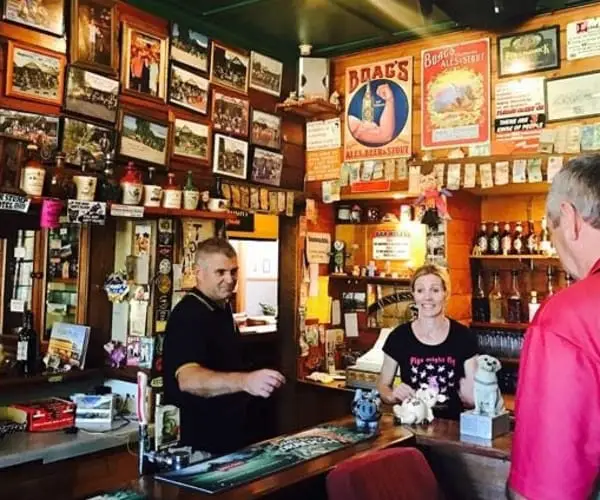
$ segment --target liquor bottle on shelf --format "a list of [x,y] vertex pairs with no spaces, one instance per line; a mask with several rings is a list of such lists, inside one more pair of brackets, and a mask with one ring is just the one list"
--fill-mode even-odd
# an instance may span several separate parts
[[535,232],[534,226],[534,222],[530,219],[528,222],[528,233],[525,240],[526,254],[533,255],[538,253],[538,241],[537,236]]
[[510,223],[504,223],[504,229],[501,238],[501,251],[502,255],[510,255],[512,248],[512,239],[510,229]]
[[38,342],[37,335],[33,327],[33,314],[30,310],[26,310],[23,315],[23,324],[18,334],[17,347],[17,354],[16,358],[18,371],[23,375],[32,375],[37,372],[38,354]]
[[183,190],[183,208],[187,210],[196,210],[199,201],[200,193],[198,189],[195,185],[193,179],[193,174],[192,170],[188,170],[185,184]]
[[541,304],[538,301],[537,295],[537,291],[533,290],[531,290],[530,294],[530,298],[528,306],[528,322],[532,322],[535,315]]
[[489,296],[490,318],[490,323],[502,323],[506,321],[503,314],[503,295],[500,287],[499,280],[499,276],[497,271],[494,271],[493,276],[493,286],[490,292]]
[[158,183],[155,177],[155,167],[150,166],[147,170],[146,180],[145,180],[143,188],[144,190],[144,200],[143,204],[147,207],[160,207],[162,196],[162,186],[158,184]]
[[121,197],[121,189],[118,181],[114,176],[114,161],[111,154],[106,154],[105,163],[102,177],[101,178],[99,186],[99,197],[100,201],[117,203]]
[[96,161],[92,158],[82,158],[81,163],[81,173],[73,176],[73,180],[76,190],[76,199],[83,201],[94,201],[97,184],[97,177],[92,172]]
[[28,158],[22,170],[21,184],[21,188],[27,195],[34,196],[42,196],[44,187],[45,169],[39,159],[38,146],[34,144],[28,144],[27,147]]
[[120,186],[122,194],[121,204],[125,205],[139,205],[141,201],[143,192],[143,184],[140,171],[136,167],[133,161],[129,161],[125,169],[125,173],[120,180]]
[[539,253],[543,255],[550,256],[553,252],[552,248],[552,244],[550,239],[550,235],[547,226],[547,220],[545,216],[541,219],[541,230],[539,240]]
[[220,177],[215,177],[215,180],[210,190],[210,198],[217,199],[225,199],[225,198],[222,187],[222,182]]
[[488,246],[490,254],[495,255],[499,255],[501,252],[501,244],[499,228],[499,222],[494,222],[493,228],[489,238]]
[[472,316],[474,321],[481,322],[490,322],[490,304],[483,288],[483,279],[482,274],[479,270],[477,277],[477,287],[473,293],[472,302]]
[[515,229],[515,233],[513,239],[512,246],[513,254],[518,255],[523,254],[525,246],[523,240],[523,228],[521,222],[517,221]]
[[507,322],[512,323],[522,323],[522,304],[521,295],[519,291],[518,282],[518,271],[513,269],[512,274],[512,287],[509,295],[507,299]]
[[171,171],[167,176],[167,181],[163,189],[162,204],[163,208],[174,209],[180,209],[182,200],[182,192],[181,187],[177,184],[174,172],[173,174]]
[[554,295],[553,276],[553,271],[552,266],[548,266],[546,274],[546,297],[549,298],[553,295]]
[[65,170],[65,154],[59,151],[56,155],[54,172],[48,181],[48,185],[46,191],[49,197],[61,200],[67,199],[72,193],[69,177]]
[[488,243],[488,239],[487,228],[486,222],[482,222],[480,229],[476,236],[475,246],[477,251],[482,255],[487,254],[489,249]]

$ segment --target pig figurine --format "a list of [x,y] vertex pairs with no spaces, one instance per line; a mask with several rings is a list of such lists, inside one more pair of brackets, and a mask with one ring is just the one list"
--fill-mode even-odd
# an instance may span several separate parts
[[374,432],[377,430],[381,416],[380,407],[381,401],[377,390],[365,391],[357,388],[352,405],[352,412],[355,417],[356,424],[356,428],[361,431],[367,431]]

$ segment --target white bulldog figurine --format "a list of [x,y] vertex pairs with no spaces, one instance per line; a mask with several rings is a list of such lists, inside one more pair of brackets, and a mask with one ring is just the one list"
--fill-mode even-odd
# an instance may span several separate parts
[[493,417],[502,413],[505,411],[504,402],[498,384],[497,373],[501,368],[501,364],[499,360],[489,355],[479,355],[477,358],[477,369],[474,379],[474,402],[475,404],[474,413]]
[[410,425],[418,425],[426,421],[430,424],[434,419],[432,408],[439,402],[445,402],[447,398],[445,395],[440,395],[437,384],[432,384],[428,385],[423,383],[416,392],[414,397],[410,397],[404,400],[401,405],[393,405],[393,411],[396,418],[401,424]]

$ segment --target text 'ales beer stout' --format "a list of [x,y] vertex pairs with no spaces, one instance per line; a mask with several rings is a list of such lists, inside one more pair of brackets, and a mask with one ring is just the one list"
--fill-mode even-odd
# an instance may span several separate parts
[[17,365],[19,372],[23,375],[31,375],[35,374],[37,370],[38,348],[38,342],[37,335],[33,327],[33,313],[30,311],[25,311],[23,317],[23,325],[19,331],[17,345]]

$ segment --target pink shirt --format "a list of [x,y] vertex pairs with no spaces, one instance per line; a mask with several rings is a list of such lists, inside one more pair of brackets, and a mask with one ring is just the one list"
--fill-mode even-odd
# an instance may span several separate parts
[[543,304],[527,331],[520,366],[515,408],[516,422],[513,444],[509,487],[529,500],[582,500],[590,498],[600,470],[600,259],[587,276],[554,296]]

